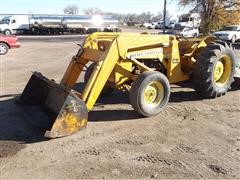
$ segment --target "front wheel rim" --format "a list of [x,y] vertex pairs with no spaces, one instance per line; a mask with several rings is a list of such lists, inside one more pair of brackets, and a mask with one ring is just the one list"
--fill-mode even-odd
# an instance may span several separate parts
[[152,107],[156,107],[162,102],[164,95],[164,88],[161,82],[157,81],[152,81],[154,82],[149,83],[145,89],[144,92],[144,100],[147,105]]

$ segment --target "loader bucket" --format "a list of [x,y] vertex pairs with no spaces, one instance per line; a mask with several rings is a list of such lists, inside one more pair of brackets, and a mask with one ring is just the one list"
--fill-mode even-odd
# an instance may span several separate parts
[[85,103],[70,89],[58,84],[53,81],[48,79],[39,73],[38,72],[34,72],[24,90],[20,97],[18,98],[17,103],[20,108],[27,119],[32,125],[41,128],[45,131],[45,137],[52,138],[67,136],[72,134],[78,131],[87,125],[88,113]]

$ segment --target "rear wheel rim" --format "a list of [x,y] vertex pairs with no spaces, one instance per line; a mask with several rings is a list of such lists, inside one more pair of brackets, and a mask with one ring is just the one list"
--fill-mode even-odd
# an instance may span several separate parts
[[152,81],[154,82],[149,83],[146,87],[144,91],[144,100],[146,104],[152,107],[156,107],[162,102],[164,95],[164,88],[161,82],[157,81]]
[[10,35],[12,33],[8,30],[6,30],[5,35]]
[[229,55],[225,55],[221,57],[217,62],[214,67],[214,72],[213,77],[215,85],[218,85],[216,86],[221,87],[225,85],[229,80],[231,76],[232,70],[232,64],[231,57],[227,56]]

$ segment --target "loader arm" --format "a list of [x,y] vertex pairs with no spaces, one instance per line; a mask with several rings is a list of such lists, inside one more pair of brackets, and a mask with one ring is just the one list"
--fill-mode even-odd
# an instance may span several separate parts
[[94,105],[100,94],[110,75],[119,59],[118,47],[117,40],[114,40],[112,43],[104,60],[102,61],[97,62],[97,64],[94,71],[89,80],[83,92],[82,97],[83,101],[87,102],[86,103],[87,109],[90,111]]
[[[89,61],[95,62],[96,64],[95,68],[89,80],[85,86],[83,92],[77,95],[85,102],[87,108],[89,112],[93,107],[100,94],[110,75],[119,59],[119,51],[116,36],[117,35],[113,36],[107,37],[109,36],[101,37],[105,39],[109,38],[111,41],[110,45],[107,50],[103,51],[97,50],[98,46],[94,43],[92,43],[93,39],[96,37],[94,33],[84,42],[85,46],[83,52],[78,55],[74,56],[69,65],[61,81],[61,84],[72,89],[75,84],[83,69]],[[98,38],[98,40],[102,38]]]

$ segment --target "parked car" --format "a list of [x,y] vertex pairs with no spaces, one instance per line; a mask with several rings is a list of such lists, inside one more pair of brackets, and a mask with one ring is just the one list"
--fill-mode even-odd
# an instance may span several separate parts
[[[175,20],[172,20],[166,19],[165,24],[165,29],[172,29],[173,28],[175,24]],[[156,24],[155,29],[163,29],[164,27],[164,23],[162,20],[160,21]]]
[[198,28],[190,27],[178,26],[176,29],[176,27],[173,29],[168,30],[167,29],[166,34],[171,34],[178,35],[185,38],[196,37],[200,36],[199,35],[199,31]]
[[155,24],[155,29],[163,29],[163,22],[161,20],[160,22],[157,22],[156,26]]
[[199,32],[198,28],[192,27],[184,27],[182,31],[180,32],[180,36],[185,37],[198,37],[199,36]]
[[0,34],[0,55],[3,55],[7,54],[8,50],[12,48],[18,48],[20,47],[20,43],[18,42],[18,38],[15,36],[10,36],[2,34]]
[[146,28],[151,29],[155,29],[155,28],[157,24],[157,22],[153,22]]
[[226,26],[221,29],[218,31],[213,33],[213,35],[217,37],[218,39],[230,41],[233,43],[234,43],[238,40],[240,40],[240,25],[233,25],[229,26]]
[[169,29],[174,29],[176,22],[176,20],[172,20],[171,22],[170,20]]
[[147,28],[151,26],[153,24],[149,23],[144,23],[140,25],[140,27],[144,27]]

